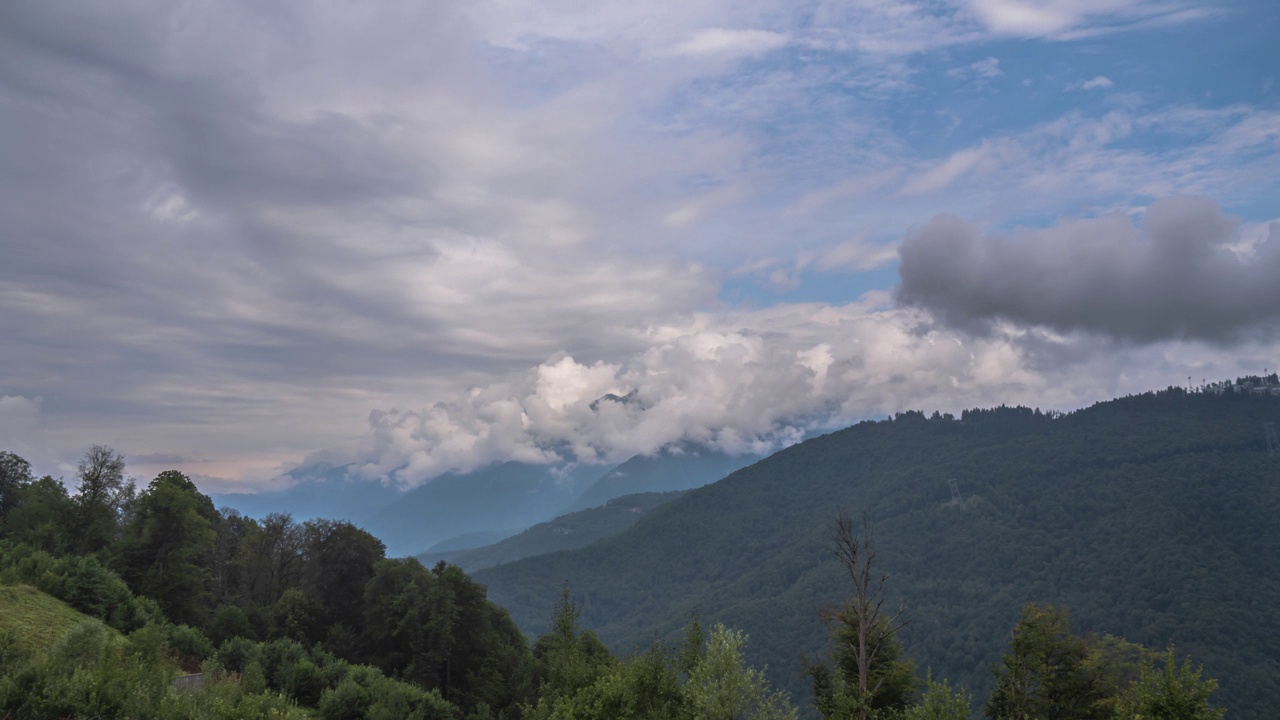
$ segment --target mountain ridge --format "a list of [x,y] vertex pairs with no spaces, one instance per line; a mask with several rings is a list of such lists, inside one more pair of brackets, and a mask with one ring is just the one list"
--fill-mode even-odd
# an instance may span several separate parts
[[[791,447],[652,511],[628,530],[581,550],[529,558],[474,573],[527,632],[541,633],[560,582],[567,579],[580,601],[583,622],[618,650],[641,647],[654,635],[673,637],[689,611],[743,629],[752,637],[752,661],[771,666],[774,682],[803,694],[805,685],[795,677],[799,655],[815,657],[828,645],[817,610],[848,595],[830,555],[829,525],[839,509],[869,513],[876,527],[882,569],[893,576],[888,592],[913,606],[914,623],[904,634],[908,653],[983,697],[991,682],[985,671],[1002,653],[1000,643],[1027,600],[1070,606],[1081,629],[1108,632],[1159,647],[1174,641],[1220,680],[1235,717],[1263,717],[1264,697],[1280,703],[1280,619],[1258,609],[1257,597],[1280,597],[1280,460],[1266,456],[1261,422],[1280,419],[1280,398],[1194,394],[1172,389],[1100,403],[1068,415],[1013,408],[967,411],[959,419],[908,411],[888,421],[866,422]],[[947,481],[955,478],[965,501],[953,506]],[[1218,636],[1238,641],[1228,651],[1213,641]],[[1232,623],[1193,604],[1211,605]]]

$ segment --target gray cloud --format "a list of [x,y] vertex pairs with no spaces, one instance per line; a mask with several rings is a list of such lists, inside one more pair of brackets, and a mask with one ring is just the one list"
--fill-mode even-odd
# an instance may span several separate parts
[[1280,314],[1280,223],[1271,224],[1268,234],[1249,249],[1239,248],[1238,224],[1209,199],[1181,196],[1158,200],[1145,211],[1140,226],[1123,214],[1065,222],[1047,229],[1020,229],[1010,234],[984,234],[974,225],[953,216],[939,216],[906,238],[900,248],[898,302],[927,309],[938,319],[949,325],[974,329],[998,320],[1068,332],[1082,331],[1140,343],[1182,338],[1225,343],[1262,328],[1272,332]]
[[[1042,116],[972,147],[920,145],[927,128],[900,128],[905,117],[933,115],[912,87],[917,53],[984,41],[976,17],[920,5],[689,1],[653,9],[618,0],[443,3],[247,2],[13,2],[0,3],[0,400],[0,437],[60,468],[96,441],[139,456],[160,452],[191,459],[185,469],[221,478],[269,479],[315,448],[340,445],[365,431],[369,408],[423,408],[384,415],[372,433],[383,446],[359,457],[376,471],[412,465],[404,481],[418,482],[434,472],[579,445],[573,452],[609,459],[687,436],[738,448],[777,439],[786,417],[844,417],[949,395],[977,403],[1009,377],[1045,396],[1025,369],[1027,343],[996,342],[975,353],[903,329],[902,316],[827,307],[833,324],[812,320],[823,309],[807,306],[742,317],[732,303],[769,308],[777,296],[715,285],[745,258],[795,258],[795,277],[875,269],[911,222],[950,208],[1016,207],[1035,215],[1141,195],[1212,188],[1233,205],[1269,200],[1277,159],[1274,115],[1243,104],[1209,112],[1190,107],[1177,132],[1203,139],[1163,155],[1111,140],[1167,125],[1162,114]],[[536,410],[547,387],[529,385],[564,356],[611,369],[598,390],[641,391],[646,414],[598,417],[572,401],[524,426],[507,423],[505,399]],[[767,57],[669,52],[698,36],[720,42],[794,39]],[[697,349],[708,342],[757,352],[745,373],[731,351],[714,363]],[[811,367],[824,362],[831,347],[829,389],[808,392]],[[812,296],[843,304],[854,297],[840,278]],[[572,371],[551,381],[577,387]]]

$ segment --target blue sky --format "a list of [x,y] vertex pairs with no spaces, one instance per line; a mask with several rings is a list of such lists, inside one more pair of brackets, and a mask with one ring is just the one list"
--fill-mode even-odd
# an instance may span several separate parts
[[[414,484],[500,460],[610,462],[686,439],[741,453],[777,448],[805,432],[906,409],[951,410],[1005,402],[1065,410],[1124,393],[1275,367],[1280,316],[1280,191],[1280,12],[1273,4],[1147,0],[848,0],[649,3],[482,0],[462,3],[172,3],[163,9],[128,3],[8,3],[0,12],[0,290],[0,447],[24,454],[46,473],[67,474],[88,445],[107,442],[125,453],[139,478],[178,466],[210,489],[263,488],[289,468],[318,459],[355,464],[360,476]],[[591,410],[595,398],[634,391],[641,402]]]

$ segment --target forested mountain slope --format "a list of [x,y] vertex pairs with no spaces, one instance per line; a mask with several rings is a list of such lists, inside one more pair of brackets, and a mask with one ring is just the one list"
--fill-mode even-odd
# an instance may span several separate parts
[[433,550],[416,556],[424,565],[432,566],[441,561],[454,564],[469,572],[532,556],[584,547],[603,538],[614,535],[634,525],[644,514],[680,496],[682,492],[642,493],[612,499],[603,506],[566,514],[544,523],[539,523],[516,535],[482,547],[447,551]]
[[513,534],[536,523],[555,517],[574,497],[577,486],[600,473],[601,469],[588,466],[576,468],[566,476],[557,476],[551,467],[512,462],[507,462],[465,474],[450,473],[443,475],[404,494],[393,504],[368,519],[365,526],[385,543],[391,556],[401,556],[421,552],[439,542],[465,533],[486,532]]
[[[891,602],[906,601],[912,621],[903,634],[907,651],[920,665],[986,696],[992,685],[990,672],[1022,607],[1028,600],[1069,606],[1078,630],[1117,634],[1157,649],[1174,642],[1221,682],[1221,700],[1236,718],[1270,718],[1280,696],[1280,459],[1267,454],[1262,423],[1280,420],[1280,397],[1192,394],[1173,389],[1106,402],[1062,417],[1015,407],[965,412],[961,420],[906,412],[889,421],[867,422],[787,449],[651,512],[629,530],[582,550],[535,557],[476,573],[494,600],[506,606],[525,631],[544,632],[561,582],[567,578],[582,608],[582,620],[616,648],[644,647],[654,635],[673,636],[691,611],[749,632],[753,663],[767,662],[774,682],[801,690],[801,655],[816,656],[828,646],[818,609],[847,597],[850,589],[831,553],[831,524],[839,509],[869,516],[875,526],[879,568],[890,575]],[[964,502],[952,504],[947,479],[955,477]]]

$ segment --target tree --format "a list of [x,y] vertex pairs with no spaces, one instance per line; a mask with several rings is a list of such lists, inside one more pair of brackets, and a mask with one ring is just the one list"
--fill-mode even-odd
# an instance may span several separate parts
[[305,539],[304,529],[287,514],[273,512],[258,522],[251,519],[244,522],[243,533],[239,539],[237,550],[232,563],[243,584],[242,592],[250,602],[269,608],[278,601],[286,589],[299,586],[303,568]]
[[952,689],[947,681],[935,682],[930,675],[926,682],[926,687],[919,702],[907,709],[903,716],[903,720],[967,720],[971,717],[972,697],[965,689]]
[[62,483],[48,475],[25,486],[22,490],[21,503],[9,512],[5,524],[9,538],[15,542],[24,543],[56,555],[66,551],[70,545],[69,530],[75,510],[75,505]]
[[1110,716],[1105,707],[1108,696],[1102,668],[1090,663],[1090,645],[1086,639],[1070,632],[1069,616],[1066,610],[1032,603],[1025,607],[1013,631],[1008,652],[996,668],[997,686],[983,708],[992,720],[1022,720],[1026,718],[1044,718],[1048,720],[1098,720]]
[[313,520],[304,524],[304,563],[300,586],[310,596],[316,599],[321,609],[321,621],[326,627],[340,623],[354,630],[361,624],[361,605],[365,586],[373,574],[375,565],[385,558],[385,545],[371,534],[348,522],[328,520]]
[[7,533],[7,519],[12,510],[18,507],[23,489],[33,481],[30,465],[26,460],[15,454],[7,451],[0,451],[0,537],[4,537]]
[[716,624],[709,635],[705,654],[692,668],[685,686],[687,702],[695,717],[707,720],[795,720],[797,714],[783,691],[772,692],[762,672],[745,664],[743,654],[746,639],[742,632],[730,630],[723,625]]
[[811,665],[806,669],[812,679],[816,706],[825,718],[857,717],[864,720],[883,710],[903,710],[917,690],[913,663],[905,659],[897,635],[908,623],[903,605],[891,613],[884,609],[884,590],[889,577],[875,569],[877,554],[869,521],[864,515],[860,535],[848,513],[841,513],[836,520],[834,553],[841,563],[853,586],[853,593],[842,606],[824,611],[824,617],[832,629],[834,670],[826,665]]
[[125,476],[125,463],[123,457],[108,446],[93,445],[78,465],[77,473],[78,485],[75,497],[76,511],[76,526],[75,541],[79,552],[87,554],[104,550],[115,537],[119,529],[120,516],[126,505],[133,497],[133,486]]
[[1162,668],[1158,669],[1150,658],[1143,663],[1140,676],[1120,697],[1115,715],[1118,720],[1219,720],[1225,713],[1225,709],[1210,707],[1209,697],[1217,688],[1217,682],[1213,678],[1201,680],[1202,668],[1193,668],[1189,659],[1184,659],[1181,665],[1177,663],[1172,645],[1162,658]]
[[553,612],[551,631],[534,642],[533,655],[537,664],[541,687],[540,694],[544,696],[567,696],[593,683],[614,661],[607,648],[591,630],[583,630],[578,625],[579,611],[570,594],[567,580],[562,587],[560,599]]
[[210,607],[210,569],[215,538],[212,521],[218,517],[211,503],[183,473],[171,470],[160,473],[136,500],[132,521],[125,529],[125,535],[115,562],[117,569],[135,591],[156,600],[173,622],[196,624],[206,616]]

